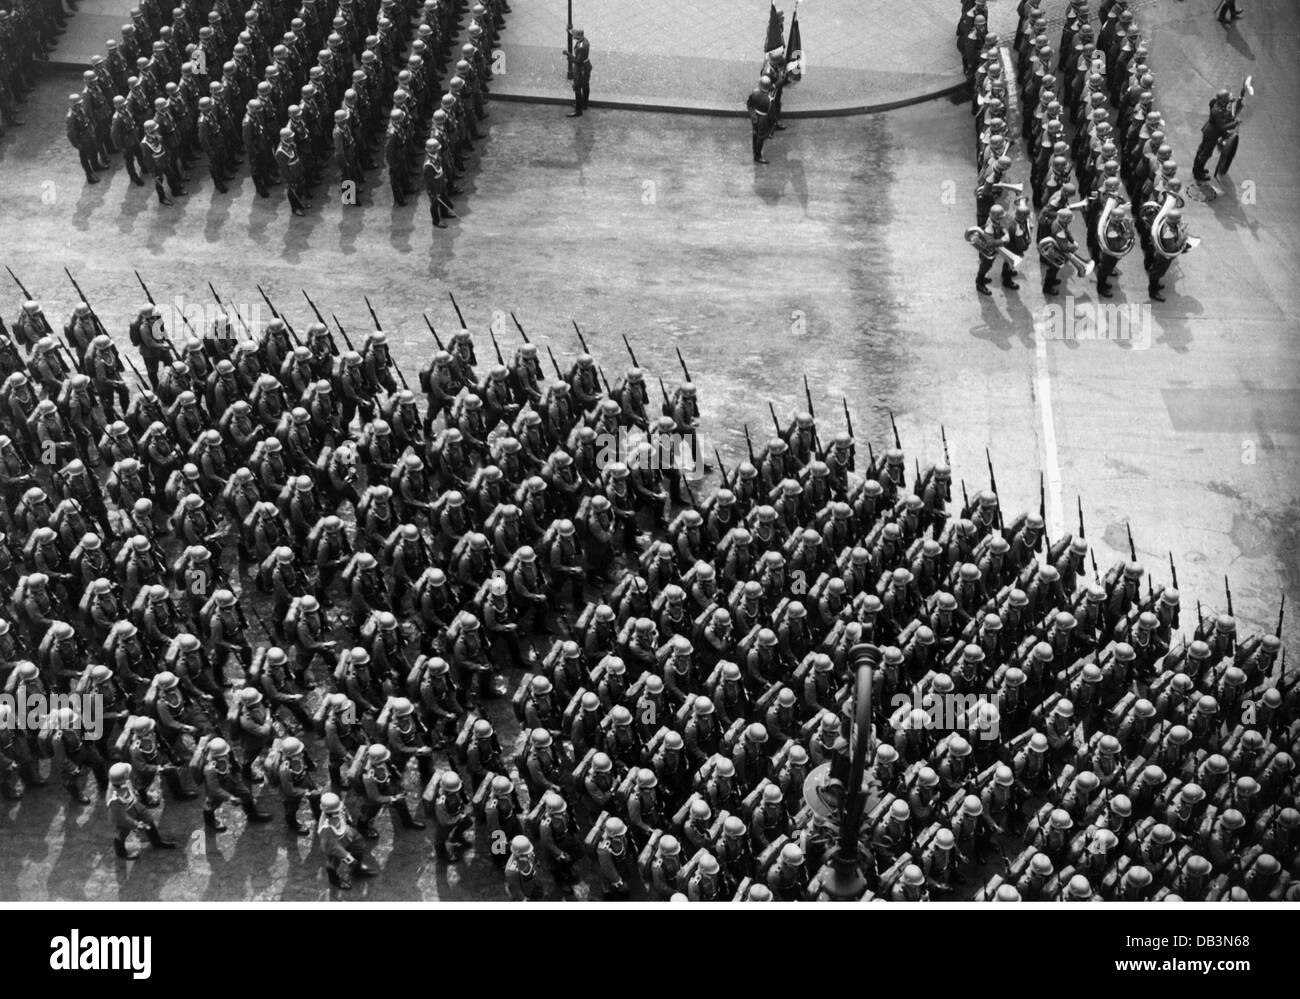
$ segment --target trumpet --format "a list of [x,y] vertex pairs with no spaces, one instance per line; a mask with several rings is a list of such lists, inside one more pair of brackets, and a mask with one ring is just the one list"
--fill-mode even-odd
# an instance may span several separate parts
[[1023,261],[1023,257],[1009,250],[1006,246],[999,243],[992,243],[979,225],[968,227],[964,235],[966,240],[984,257],[988,259],[999,256],[1009,265],[1013,272],[1018,272]]
[[1014,183],[997,182],[992,185],[995,189],[1002,190],[1008,190],[1013,191],[1018,195],[1023,194],[1024,188],[1024,183]]

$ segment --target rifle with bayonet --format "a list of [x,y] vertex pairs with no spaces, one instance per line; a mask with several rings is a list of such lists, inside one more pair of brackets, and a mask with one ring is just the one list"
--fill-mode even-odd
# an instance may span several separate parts
[[355,349],[347,333],[335,314],[331,313],[331,317],[339,330],[349,351],[355,352]]
[[531,343],[529,338],[524,329],[515,316],[515,315],[512,311],[510,315],[513,322],[525,343]]
[[716,447],[714,447],[715,460],[717,464],[722,482],[724,488],[731,489],[731,484],[725,466],[717,451]]
[[461,329],[467,329],[462,313],[454,297],[453,293],[449,291],[448,293],[455,312],[456,312]]
[[591,353],[583,335],[575,320],[571,320],[571,322],[579,340],[583,353],[590,355]]
[[268,306],[274,318],[283,323],[295,346],[303,346],[302,342],[289,322],[284,316],[279,313],[267,294],[260,285],[255,285]]
[[842,401],[843,409],[846,420],[846,426],[850,439],[850,444],[849,453],[850,455],[848,467],[850,471],[855,471],[856,444],[850,412],[847,402],[847,398],[842,396]]
[[438,349],[445,352],[445,348],[441,340],[428,316],[422,314],[422,316],[437,345]]

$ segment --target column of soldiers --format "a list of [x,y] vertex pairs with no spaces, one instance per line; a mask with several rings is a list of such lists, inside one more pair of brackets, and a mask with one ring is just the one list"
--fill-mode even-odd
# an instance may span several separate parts
[[[947,463],[909,471],[899,439],[880,455],[804,411],[701,498],[688,471],[698,458],[699,394],[688,379],[657,405],[638,366],[611,385],[589,353],[547,378],[533,342],[482,370],[471,333],[460,329],[417,375],[424,411],[378,329],[343,351],[322,322],[299,335],[281,317],[245,336],[228,320],[174,345],[156,307],[143,306],[127,333],[149,372],[146,383],[89,306],[79,302],[60,331],[28,300],[1,338],[0,683],[6,692],[99,694],[108,728],[90,739],[72,708],[36,733],[0,718],[0,790],[12,799],[55,779],[78,804],[103,794],[120,857],[134,857],[133,833],[167,849],[156,809],[201,796],[204,827],[219,834],[236,807],[254,824],[280,813],[287,834],[317,836],[329,883],[341,889],[376,869],[367,853],[384,811],[404,830],[430,830],[440,860],[483,855],[501,866],[508,897],[523,900],[588,882],[592,894],[702,900],[818,898],[835,823],[805,806],[804,780],[820,764],[846,774],[854,645],[868,641],[882,650],[874,694],[873,798],[861,832],[871,895],[911,901],[962,890],[994,855],[1006,858],[981,898],[1293,898],[1298,871],[1294,755],[1300,748],[1300,683],[1285,667],[1279,636],[1241,637],[1231,614],[1198,613],[1192,641],[1182,639],[1180,596],[1130,558],[1099,574],[1083,531],[1048,542],[1041,512],[1005,520],[994,488],[954,506]],[[954,718],[926,711],[922,696],[979,695]],[[494,706],[508,690],[516,723]]]
[[474,5],[468,38],[453,61],[449,96],[440,89],[459,24],[459,0],[344,0],[254,0],[246,5],[228,0],[183,0],[167,21],[156,1],[133,9],[132,20],[85,74],[86,88],[69,102],[68,133],[92,184],[111,154],[121,153],[131,181],[142,186],[144,173],[152,173],[160,203],[171,204],[200,155],[206,155],[213,184],[222,193],[246,158],[258,195],[270,198],[270,188],[283,182],[293,214],[304,215],[333,155],[352,199],[381,142],[390,165],[400,151],[406,169],[393,172],[394,195],[404,195],[425,134],[446,146],[445,160],[454,170],[444,173],[435,224],[446,214],[469,139],[477,136],[489,66],[487,52],[501,27],[499,0]]
[[0,11],[0,137],[4,136],[8,127],[25,124],[18,109],[35,87],[36,68],[39,63],[46,61],[64,27],[68,16],[60,0],[8,0]]
[[[1046,35],[1047,16],[1040,0],[1020,0],[1018,25],[1013,44],[1020,97],[1021,135],[1026,144],[1033,209],[1038,211],[1036,239],[1043,268],[1043,294],[1052,295],[1059,291],[1062,271],[1084,277],[1095,271],[1099,296],[1109,298],[1119,262],[1140,240],[1151,300],[1162,301],[1163,279],[1173,260],[1190,245],[1181,214],[1181,183],[1159,112],[1153,109],[1153,80],[1143,36],[1127,0],[1102,0],[1095,23],[1086,0],[1068,0],[1058,55]],[[970,0],[963,10],[957,34],[971,85],[976,122],[979,181],[976,194],[981,260],[976,289],[988,295],[987,276],[1001,249],[1022,255],[1030,246],[1031,202],[1021,196],[1010,211],[1005,192],[1022,187],[1005,180],[1016,139],[1008,134],[1008,90],[997,36],[987,32],[985,0]],[[1091,260],[1084,257],[1070,225],[1080,218]],[[1004,251],[1003,285],[1014,288],[1012,261]]]

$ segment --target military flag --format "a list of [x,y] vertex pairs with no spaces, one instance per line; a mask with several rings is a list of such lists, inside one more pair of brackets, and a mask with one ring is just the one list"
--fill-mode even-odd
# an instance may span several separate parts
[[784,15],[776,7],[773,1],[770,8],[769,21],[763,50],[764,54],[782,46],[784,23]]
[[797,2],[792,16],[788,41],[785,48],[788,82],[798,82],[802,77],[804,68],[801,36],[797,16]]

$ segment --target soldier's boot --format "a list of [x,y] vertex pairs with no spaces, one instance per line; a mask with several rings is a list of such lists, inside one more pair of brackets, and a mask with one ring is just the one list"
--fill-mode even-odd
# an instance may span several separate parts
[[168,850],[177,848],[178,843],[163,838],[155,823],[150,822],[146,828],[146,833],[150,843],[154,848]]
[[322,815],[322,811],[319,794],[311,794],[308,799],[310,810],[314,820],[319,821]]
[[284,811],[285,823],[289,830],[300,836],[310,835],[310,830],[300,824],[297,818],[297,814],[299,803],[298,801],[284,801]]
[[205,808],[203,811],[203,820],[206,828],[218,833],[226,831],[226,826],[217,818],[215,807],[211,808]]
[[409,806],[405,800],[400,799],[394,803],[393,807],[398,815],[403,827],[409,829],[421,830],[426,828],[426,824],[412,815]]
[[365,839],[374,840],[379,839],[379,832],[372,827],[370,819],[362,818],[358,818],[357,825],[358,830]]
[[328,765],[328,769],[331,787],[340,789],[345,786],[341,768],[343,764],[331,762]]
[[136,859],[139,855],[137,850],[132,849],[127,846],[126,837],[126,832],[119,832],[114,840],[114,848],[115,854],[118,858],[130,860]]
[[352,885],[345,872],[337,871],[332,867],[327,867],[326,870],[328,880],[331,886],[344,890],[350,890]]
[[74,781],[68,781],[65,786],[71,798],[77,803],[83,805],[91,804],[91,799],[87,796],[82,788]]
[[272,817],[271,814],[263,811],[258,807],[256,801],[250,796],[241,802],[244,812],[250,821],[259,823],[270,821]]
[[0,791],[7,800],[17,801],[23,798],[25,790],[21,781],[11,775],[6,775],[2,783],[0,783]]

